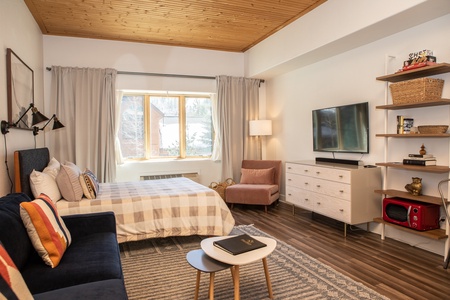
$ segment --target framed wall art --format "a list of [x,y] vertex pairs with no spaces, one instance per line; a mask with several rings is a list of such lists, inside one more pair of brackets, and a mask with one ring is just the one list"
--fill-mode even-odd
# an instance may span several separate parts
[[32,112],[30,109],[26,115],[20,118],[34,102],[34,71],[11,49],[7,47],[7,92],[8,114],[8,120],[9,124],[15,124],[20,119],[20,123],[17,123],[16,128],[28,129],[32,130]]

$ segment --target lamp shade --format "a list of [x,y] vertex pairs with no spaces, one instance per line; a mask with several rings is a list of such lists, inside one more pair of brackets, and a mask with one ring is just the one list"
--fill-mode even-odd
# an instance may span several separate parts
[[249,135],[252,136],[267,136],[272,135],[272,121],[270,120],[253,120],[249,122]]
[[54,119],[54,121],[53,125],[52,130],[54,130],[65,127],[59,120],[56,116]]
[[32,124],[33,126],[38,124],[49,120],[48,118],[37,110],[37,108],[33,107],[32,110]]

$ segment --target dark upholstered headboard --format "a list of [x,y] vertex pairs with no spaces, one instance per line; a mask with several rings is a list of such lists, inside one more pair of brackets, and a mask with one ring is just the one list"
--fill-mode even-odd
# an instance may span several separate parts
[[25,193],[32,199],[34,198],[31,190],[30,181],[30,175],[33,170],[42,171],[48,164],[50,160],[48,148],[38,148],[36,149],[31,149],[15,151],[14,156],[15,185],[15,191]]

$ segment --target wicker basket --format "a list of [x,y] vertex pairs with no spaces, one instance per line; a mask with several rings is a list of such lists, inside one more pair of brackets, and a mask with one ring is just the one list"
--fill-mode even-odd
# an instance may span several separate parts
[[393,104],[400,104],[422,102],[432,101],[436,101],[441,99],[444,82],[445,81],[441,79],[427,78],[420,78],[391,84],[390,88],[392,96]]
[[445,125],[424,125],[422,126],[418,126],[419,133],[422,134],[439,134],[446,133],[448,129],[449,126]]
[[216,191],[221,197],[224,201],[226,198],[226,189],[227,187],[235,184],[234,180],[231,178],[229,178],[225,181],[220,183],[212,182],[208,187]]

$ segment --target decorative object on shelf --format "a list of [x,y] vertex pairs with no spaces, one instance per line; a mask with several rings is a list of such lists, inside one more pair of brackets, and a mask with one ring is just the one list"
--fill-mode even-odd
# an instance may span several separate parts
[[405,189],[410,193],[415,196],[417,196],[421,195],[422,191],[422,178],[416,177],[412,177],[412,183],[408,184],[405,185]]
[[422,155],[426,155],[427,151],[426,152],[425,147],[423,143],[420,148],[419,154]]
[[420,125],[422,126],[418,126],[418,129],[421,134],[442,134],[447,132],[449,126],[447,125]]
[[397,134],[408,134],[410,133],[414,123],[414,119],[412,118],[407,117],[399,115],[397,117]]
[[436,57],[433,55],[433,51],[431,50],[420,50],[422,51],[411,53],[409,55],[409,59],[403,62],[403,68],[398,71],[399,72],[406,71],[414,69],[432,65],[435,65],[437,61]]
[[221,197],[224,201],[226,198],[226,189],[227,187],[235,184],[234,180],[232,178],[228,178],[223,182],[218,182],[220,183],[214,182],[212,182],[208,187],[216,191]]
[[403,133],[406,134],[410,134],[411,130],[411,127],[412,129],[414,123],[414,119],[412,118],[404,118],[403,129]]
[[419,134],[419,132],[418,127],[414,126],[410,128],[410,134]]
[[390,84],[389,87],[391,92],[393,104],[400,104],[421,102],[425,102],[436,101],[441,99],[444,82],[445,81],[441,79],[429,78],[419,78]]
[[404,116],[398,115],[397,118],[397,134],[403,134],[404,132]]

